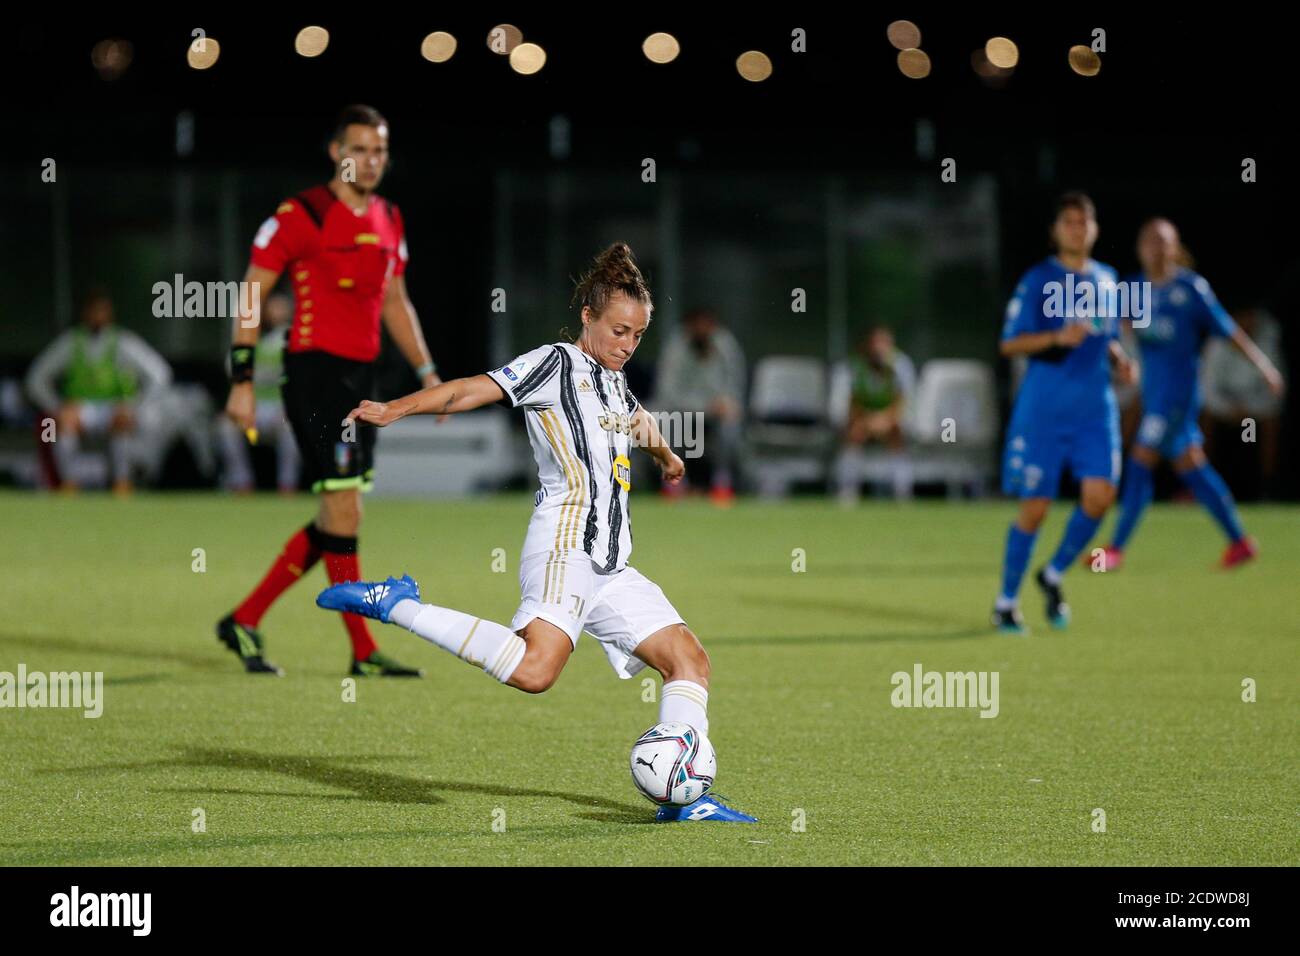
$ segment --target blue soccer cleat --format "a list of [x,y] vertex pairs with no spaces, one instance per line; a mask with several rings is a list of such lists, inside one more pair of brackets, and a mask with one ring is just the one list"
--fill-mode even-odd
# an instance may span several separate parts
[[388,623],[392,608],[403,599],[420,600],[419,584],[407,574],[400,579],[389,577],[385,582],[351,582],[336,584],[321,592],[316,601],[318,606],[325,609],[351,613]]
[[759,822],[755,818],[726,806],[717,798],[707,795],[686,806],[661,806],[656,812],[656,822],[694,822],[705,821],[751,823]]

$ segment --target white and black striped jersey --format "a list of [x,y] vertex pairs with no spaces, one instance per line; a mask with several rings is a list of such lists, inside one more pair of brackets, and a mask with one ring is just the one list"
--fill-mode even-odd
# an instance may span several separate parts
[[488,372],[515,405],[524,409],[528,434],[537,465],[540,484],[522,555],[548,551],[558,569],[567,553],[581,548],[604,573],[619,571],[627,564],[632,546],[628,502],[631,480],[631,421],[640,404],[627,387],[623,372],[608,370],[571,343],[558,343],[529,350],[504,367]]

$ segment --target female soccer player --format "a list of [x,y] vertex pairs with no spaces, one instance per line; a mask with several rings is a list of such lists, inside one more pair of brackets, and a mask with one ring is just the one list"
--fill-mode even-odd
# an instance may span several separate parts
[[1061,589],[1062,575],[1088,543],[1115,497],[1121,458],[1118,409],[1111,381],[1112,365],[1124,382],[1133,380],[1137,369],[1118,343],[1115,270],[1089,257],[1099,232],[1093,202],[1082,193],[1068,193],[1059,200],[1051,236],[1058,252],[1031,268],[1021,280],[1008,307],[999,351],[1006,357],[1029,356],[1028,368],[1019,390],[1007,435],[1003,474],[1004,493],[1020,497],[1019,514],[1008,532],[1003,563],[1003,583],[992,614],[992,625],[1005,632],[1023,633],[1025,628],[1018,606],[1018,592],[1041,524],[1058,489],[1062,469],[1067,465],[1081,486],[1080,501],[1071,516],[1055,555],[1034,578],[1044,596],[1048,620],[1058,629],[1067,626],[1070,614]]
[[[663,440],[654,421],[628,389],[623,371],[651,320],[652,297],[627,244],[616,243],[601,253],[577,285],[572,304],[580,311],[582,330],[576,342],[544,345],[489,373],[449,381],[387,403],[363,401],[348,417],[380,428],[411,414],[455,414],[505,400],[525,410],[527,430],[538,468],[540,487],[520,558],[521,604],[508,626],[445,607],[421,603],[418,584],[408,576],[379,583],[340,584],[324,590],[316,603],[324,608],[355,613],[405,628],[487,672],[498,681],[530,693],[542,693],[555,683],[584,629],[596,637],[620,678],[630,678],[647,664],[664,677],[659,720],[684,722],[706,732],[710,658],[659,587],[628,564],[631,540],[627,500],[631,479],[630,448],[640,446],[655,458],[666,482],[680,482],[685,464]],[[709,803],[707,818],[726,819],[735,814],[710,796],[696,803]],[[674,807],[687,819],[691,810]]]
[[1162,456],[1171,460],[1178,475],[1219,525],[1229,542],[1220,562],[1229,569],[1256,556],[1256,542],[1245,534],[1230,491],[1204,454],[1202,436],[1197,423],[1200,406],[1198,376],[1202,346],[1210,335],[1226,336],[1252,362],[1275,396],[1283,393],[1283,378],[1267,357],[1223,309],[1205,279],[1179,263],[1186,258],[1176,227],[1168,219],[1153,218],[1143,225],[1138,234],[1137,253],[1142,271],[1138,279],[1151,283],[1150,323],[1136,329],[1144,368],[1142,389],[1143,417],[1129,461],[1114,538],[1103,556],[1108,570],[1116,569],[1122,564],[1124,550],[1153,494],[1153,471]]

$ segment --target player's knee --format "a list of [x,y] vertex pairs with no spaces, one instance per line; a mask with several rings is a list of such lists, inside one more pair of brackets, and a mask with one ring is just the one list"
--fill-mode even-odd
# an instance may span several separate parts
[[1141,445],[1136,445],[1131,452],[1133,459],[1149,469],[1153,469],[1158,464],[1159,456],[1155,450]]
[[509,683],[525,693],[539,694],[544,692],[554,685],[562,669],[562,663],[546,656],[528,651],[509,679]]
[[1048,511],[1050,499],[1032,499],[1022,502],[1018,515],[1017,524],[1022,531],[1029,532],[1036,532],[1044,520]]
[[1099,483],[1085,489],[1081,501],[1081,507],[1089,517],[1097,518],[1102,516],[1108,510],[1115,499],[1116,493],[1116,487],[1108,483]]
[[354,488],[341,491],[323,492],[320,501],[320,528],[328,533],[343,536],[355,536],[359,529],[362,509],[360,495]]
[[1206,459],[1200,446],[1192,445],[1179,455],[1174,464],[1175,470],[1180,474],[1195,470],[1206,463]]
[[669,655],[665,663],[665,671],[662,675],[665,682],[676,680],[689,680],[707,688],[711,672],[711,663],[707,653],[698,639],[686,625],[677,625],[673,638]]

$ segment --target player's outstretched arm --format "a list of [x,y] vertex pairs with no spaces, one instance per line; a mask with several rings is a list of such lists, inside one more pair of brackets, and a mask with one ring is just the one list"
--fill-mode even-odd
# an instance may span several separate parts
[[486,374],[443,382],[389,402],[375,402],[364,400],[348,414],[348,418],[382,427],[409,415],[420,414],[446,415],[468,411],[500,401],[506,396],[501,387]]
[[676,483],[684,477],[685,470],[684,463],[672,450],[659,430],[653,416],[648,413],[643,405],[633,414],[631,436],[634,445],[644,450],[658,462],[663,478],[670,483]]
[[1089,335],[1087,326],[1073,322],[1059,329],[1039,332],[1027,332],[1002,340],[999,347],[1001,356],[1009,358],[1024,355],[1031,355],[1054,348],[1075,348]]
[[1284,382],[1280,372],[1268,357],[1257,345],[1244,330],[1237,326],[1232,333],[1231,340],[1236,347],[1256,368],[1274,396],[1282,396],[1284,389]]

